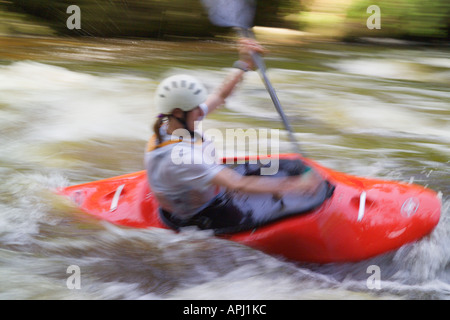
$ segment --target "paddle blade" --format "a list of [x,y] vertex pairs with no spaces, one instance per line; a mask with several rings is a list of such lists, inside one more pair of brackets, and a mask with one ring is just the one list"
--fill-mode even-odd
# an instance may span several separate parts
[[252,27],[256,9],[256,0],[201,0],[208,11],[210,21],[217,26],[226,27],[235,27],[247,29]]

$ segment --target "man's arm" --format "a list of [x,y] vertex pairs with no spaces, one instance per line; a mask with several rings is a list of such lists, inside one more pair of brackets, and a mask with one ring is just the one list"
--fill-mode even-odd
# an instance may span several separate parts
[[211,182],[216,185],[221,186],[234,191],[245,193],[270,193],[279,196],[286,193],[310,193],[312,194],[316,192],[322,180],[318,175],[311,170],[301,176],[285,177],[244,176],[229,168],[224,168],[213,178]]
[[[239,67],[232,71],[227,77],[221,86],[213,93],[208,97],[205,103],[208,107],[209,111],[207,112],[212,112],[220,106],[224,104],[226,99],[233,91],[236,86],[242,79],[245,72],[246,71],[254,69],[254,62],[252,57],[250,53],[255,52],[262,54],[266,51],[258,44],[257,40],[245,38],[239,39],[239,49],[240,63]],[[239,69],[241,68],[245,70]]]

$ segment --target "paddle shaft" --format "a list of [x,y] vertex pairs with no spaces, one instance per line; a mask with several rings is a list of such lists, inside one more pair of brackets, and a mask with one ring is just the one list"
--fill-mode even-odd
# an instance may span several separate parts
[[[302,154],[302,152],[298,142],[295,138],[287,117],[284,112],[282,108],[281,104],[275,91],[266,73],[266,66],[262,56],[255,52],[250,52],[251,55],[257,67],[260,72],[261,77],[270,96],[273,102],[275,107],[281,118],[285,128],[288,132],[289,138],[293,145],[296,153]],[[236,28],[239,35],[245,37],[250,38],[254,38],[253,32],[250,29]]]

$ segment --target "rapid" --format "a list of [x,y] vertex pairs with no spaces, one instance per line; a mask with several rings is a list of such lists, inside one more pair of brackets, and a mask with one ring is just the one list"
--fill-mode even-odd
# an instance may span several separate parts
[[[0,299],[319,299],[450,299],[450,89],[450,62],[448,49],[405,45],[385,47],[372,45],[334,43],[266,44],[270,52],[267,57],[268,73],[302,148],[307,156],[332,169],[357,175],[417,183],[428,187],[442,194],[442,218],[431,235],[387,254],[356,263],[326,264],[296,263],[211,236],[207,231],[187,230],[178,234],[165,230],[142,230],[119,227],[89,217],[52,192],[57,188],[107,178],[143,169],[143,155],[156,112],[153,103],[153,93],[159,81],[167,75],[182,72],[198,76],[210,90],[219,85],[237,56],[232,44],[212,41],[170,42],[142,40],[31,38],[0,38],[0,280]],[[251,71],[223,108],[202,123],[205,129],[250,128],[281,129],[277,150],[282,153],[293,151],[282,124],[257,73]],[[81,273],[81,288],[69,289],[69,266],[78,266]],[[370,266],[379,266],[381,278],[380,289],[369,286]]]

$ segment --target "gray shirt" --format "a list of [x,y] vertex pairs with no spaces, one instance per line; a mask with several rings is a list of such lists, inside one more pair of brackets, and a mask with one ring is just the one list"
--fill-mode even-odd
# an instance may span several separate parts
[[[219,189],[211,184],[211,180],[225,167],[217,162],[212,141],[197,142],[187,141],[177,143],[169,144],[146,153],[145,156],[145,165],[147,172],[148,179],[151,189],[158,200],[162,208],[177,216],[177,218],[185,220],[193,216],[207,206],[212,199],[219,193]],[[164,141],[170,140],[172,137],[166,134],[163,126],[160,131]]]

